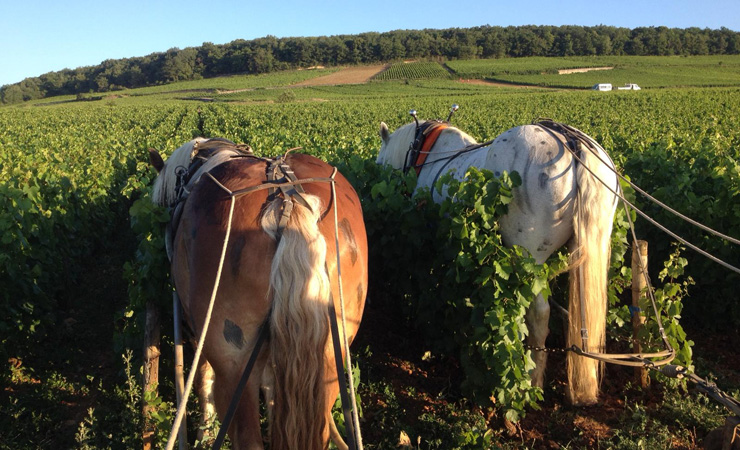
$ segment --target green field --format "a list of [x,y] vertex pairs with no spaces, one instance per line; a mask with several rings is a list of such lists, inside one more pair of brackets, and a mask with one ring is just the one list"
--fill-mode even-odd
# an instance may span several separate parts
[[[652,88],[702,86],[740,86],[740,55],[721,55],[721,56],[661,57],[653,56],[647,57],[625,56],[616,57],[522,58],[505,58],[493,60],[478,60],[450,61],[446,63],[460,78],[486,79],[511,83],[564,88],[588,88],[598,83],[611,83],[614,87],[629,83],[636,83],[642,87]],[[610,70],[567,74],[558,74],[558,70],[589,67],[614,67]]]
[[[604,406],[581,411],[563,404],[562,360],[554,358],[540,411],[528,406],[518,436],[506,433],[502,417],[511,404],[479,405],[459,386],[475,384],[459,354],[420,337],[434,331],[437,338],[456,335],[439,322],[415,323],[415,317],[400,315],[401,305],[430,311],[445,305],[414,305],[412,281],[400,275],[426,261],[433,247],[403,257],[402,252],[429,229],[427,219],[409,234],[383,228],[404,215],[381,220],[381,199],[372,195],[381,175],[373,163],[380,145],[379,124],[384,121],[393,129],[411,121],[407,111],[415,108],[421,118],[445,118],[452,102],[461,105],[452,123],[483,142],[508,129],[545,116],[575,126],[595,138],[611,154],[621,171],[646,190],[693,218],[737,237],[740,226],[740,57],[692,58],[583,58],[446,62],[464,77],[546,85],[564,77],[576,77],[564,85],[581,88],[599,81],[640,83],[644,91],[606,93],[567,89],[522,89],[460,83],[441,75],[417,81],[401,77],[359,85],[291,87],[296,83],[332,69],[212,79],[112,93],[108,96],[52,98],[0,109],[0,341],[0,357],[7,362],[0,374],[0,449],[71,448],[139,448],[141,341],[144,303],[151,300],[170,306],[168,270],[158,229],[168,215],[144,203],[154,173],[146,161],[149,147],[168,153],[195,136],[221,137],[250,144],[259,155],[275,155],[295,146],[335,164],[353,181],[363,200],[374,256],[390,252],[398,259],[371,259],[374,273],[393,272],[400,281],[392,286],[372,279],[371,302],[354,350],[358,357],[365,449],[396,448],[401,431],[427,449],[539,448],[543,441],[556,448],[666,448],[695,449],[711,429],[720,425],[728,412],[696,393],[655,378],[649,390],[636,389],[624,370],[608,366]],[[698,374],[709,377],[737,399],[740,391],[735,340],[740,313],[735,290],[740,279],[686,250],[687,271],[696,281],[681,301],[668,299],[668,307],[695,343],[692,361]],[[734,247],[696,233],[692,228],[638,199],[637,203],[670,228],[731,263],[740,264]],[[171,327],[163,330],[163,363],[157,441],[161,446],[172,418]],[[673,250],[670,238],[638,219],[638,233],[649,242],[655,280]],[[625,304],[611,304],[609,349],[623,348],[629,320]],[[553,69],[613,65],[613,71],[568,75],[552,74]],[[731,342],[714,348],[716,328]],[[404,204],[407,218],[423,210],[420,205]],[[440,293],[455,280],[436,277]],[[562,302],[562,285],[552,295]],[[675,272],[675,287],[686,279]],[[680,334],[672,323],[671,337]]]

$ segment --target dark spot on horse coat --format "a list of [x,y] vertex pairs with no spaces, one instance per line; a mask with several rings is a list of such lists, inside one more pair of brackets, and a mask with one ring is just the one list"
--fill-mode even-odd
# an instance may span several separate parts
[[358,252],[356,240],[350,224],[347,218],[343,218],[339,224],[339,228],[342,233],[347,241],[349,248],[350,252],[350,256],[353,266],[356,262],[358,257]]
[[235,278],[239,276],[240,270],[241,258],[244,247],[246,243],[246,239],[244,235],[236,237],[233,242],[232,249],[230,254],[231,264],[231,268],[232,274]]
[[226,342],[234,346],[241,350],[244,344],[244,340],[243,333],[240,327],[230,320],[226,319],[224,323],[223,335]]
[[544,172],[541,172],[538,179],[539,183],[539,187],[542,189],[545,189],[547,182],[549,178],[548,174]]
[[537,248],[537,251],[544,252],[544,251],[548,251],[550,247],[552,244],[550,241],[546,240],[544,240],[541,245]]
[[362,303],[362,302],[364,298],[364,288],[362,284],[363,283],[359,283],[357,287],[357,299],[358,303]]

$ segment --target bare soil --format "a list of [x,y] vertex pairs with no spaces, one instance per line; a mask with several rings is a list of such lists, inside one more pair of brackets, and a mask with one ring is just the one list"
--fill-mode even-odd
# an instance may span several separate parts
[[606,67],[592,67],[584,68],[564,69],[558,70],[558,74],[562,74],[583,73],[593,71],[610,70],[614,68],[613,66],[610,66]]
[[553,88],[542,86],[528,85],[512,83],[508,83],[477,79],[462,79],[462,78],[457,81],[467,84],[482,85],[499,87],[520,88],[543,89],[553,89]]
[[[566,448],[599,448],[620,432],[637,407],[650,411],[661,410],[668,394],[660,383],[653,379],[648,390],[636,387],[634,368],[610,365],[605,366],[599,404],[589,407],[573,407],[565,399],[565,357],[563,353],[555,353],[548,358],[548,380],[539,410],[532,410],[517,424],[508,423],[497,411],[485,411],[468,403],[466,407],[485,418],[489,427],[498,435],[498,442],[508,447],[544,450]],[[406,413],[404,424],[413,428],[421,414],[442,416],[449,403],[461,402],[459,387],[463,377],[461,365],[454,356],[436,356],[431,359],[425,358],[426,345],[410,325],[385,309],[383,305],[374,304],[366,308],[362,326],[353,347],[358,350],[370,345],[373,353],[363,361],[369,368],[369,372],[362,375],[366,378],[389,381],[396,398]],[[695,356],[711,358],[712,371],[721,379],[734,386],[740,383],[740,358],[735,349],[739,336],[735,333],[719,335],[707,330],[688,327],[686,331],[696,343],[694,347]],[[369,442],[377,442],[388,432],[373,424],[387,407],[382,397],[363,396],[364,425],[363,431]],[[678,439],[669,446],[674,449],[695,450],[707,448],[707,432],[694,429],[688,438]],[[551,336],[552,347],[563,347],[556,336]],[[687,395],[698,395],[691,388]],[[415,442],[417,436],[410,436],[411,442]]]
[[372,66],[356,66],[343,68],[336,72],[323,76],[304,81],[293,85],[295,86],[337,85],[344,84],[362,84],[367,82],[374,76],[387,68],[389,65],[374,65]]

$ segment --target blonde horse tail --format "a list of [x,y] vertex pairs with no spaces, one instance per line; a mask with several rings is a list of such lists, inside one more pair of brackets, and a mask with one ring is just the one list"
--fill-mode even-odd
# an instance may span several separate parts
[[[574,219],[574,237],[570,242],[571,260],[569,295],[569,324],[567,336],[567,347],[575,345],[589,352],[604,352],[607,306],[607,279],[610,260],[610,242],[615,205],[615,196],[579,162],[577,166],[578,199]],[[567,358],[567,371],[569,384],[568,395],[569,401],[575,405],[589,405],[597,403],[603,367],[597,360],[569,352]],[[615,186],[616,180],[614,173],[603,164],[587,150],[580,155],[587,166],[598,175],[600,179]]]
[[[282,231],[272,265],[270,280],[273,310],[270,322],[270,366],[274,373],[273,403],[270,418],[270,448],[277,450],[324,449],[327,410],[324,378],[325,350],[328,338],[328,303],[331,299],[330,283],[325,269],[326,255],[326,242],[318,227],[321,208],[319,197],[304,194],[310,209],[296,202],[286,226]],[[262,221],[263,230],[278,240],[278,226],[284,205],[282,201],[276,200],[266,208]]]

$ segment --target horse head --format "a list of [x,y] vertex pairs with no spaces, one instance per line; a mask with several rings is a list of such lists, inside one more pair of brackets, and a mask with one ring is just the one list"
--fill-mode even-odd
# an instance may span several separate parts
[[410,123],[402,126],[395,131],[391,133],[387,125],[382,121],[380,127],[381,146],[376,163],[382,165],[389,165],[396,169],[400,169],[404,167],[405,160],[409,146],[414,139],[416,128],[415,123]]
[[190,166],[192,153],[197,143],[207,140],[203,138],[196,138],[186,143],[174,151],[165,162],[160,154],[154,149],[149,148],[149,155],[152,166],[157,170],[158,174],[152,189],[152,201],[159,206],[173,206],[177,199],[177,192],[178,174],[181,170],[186,169]]

